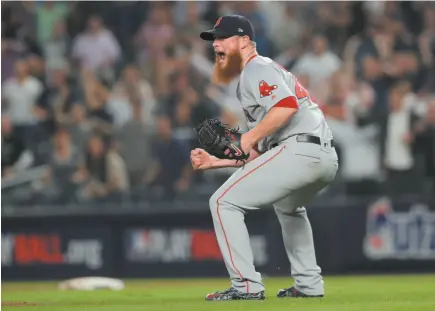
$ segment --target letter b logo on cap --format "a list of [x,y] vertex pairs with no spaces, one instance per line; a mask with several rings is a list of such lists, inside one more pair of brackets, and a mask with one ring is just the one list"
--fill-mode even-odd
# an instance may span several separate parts
[[222,17],[219,17],[216,22],[214,26],[215,27],[217,27],[220,23],[222,19]]

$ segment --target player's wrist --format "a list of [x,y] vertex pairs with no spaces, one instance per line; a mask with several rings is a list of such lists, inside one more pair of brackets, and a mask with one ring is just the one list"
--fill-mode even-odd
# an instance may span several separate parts
[[210,161],[210,167],[211,169],[218,168],[222,167],[222,159],[220,159],[214,156],[211,156]]
[[213,157],[214,159],[210,161],[210,169],[216,169],[230,167],[238,167],[242,166],[243,162],[235,160],[227,159],[221,159]]
[[249,150],[256,146],[258,141],[257,140],[255,132],[252,130],[243,135],[243,143]]

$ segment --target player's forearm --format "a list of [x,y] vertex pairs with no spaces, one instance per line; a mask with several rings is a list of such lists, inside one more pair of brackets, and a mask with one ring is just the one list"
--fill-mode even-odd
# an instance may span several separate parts
[[274,133],[287,123],[290,119],[297,111],[297,109],[290,108],[284,107],[275,107],[270,110],[266,115],[264,119],[255,127],[245,134],[245,137],[249,142],[252,146],[257,144],[261,140],[266,137]]
[[[240,167],[244,165],[243,161],[239,161],[227,159],[220,159],[216,157],[211,157],[213,158],[212,165],[212,169],[222,168],[227,167]],[[245,162],[249,162],[261,155],[261,154],[253,149],[252,149],[250,153],[249,159]]]
[[243,164],[243,162],[239,161],[238,164],[236,160],[225,159],[221,159],[215,158],[212,163],[212,167],[210,168],[215,169],[229,167],[241,167]]

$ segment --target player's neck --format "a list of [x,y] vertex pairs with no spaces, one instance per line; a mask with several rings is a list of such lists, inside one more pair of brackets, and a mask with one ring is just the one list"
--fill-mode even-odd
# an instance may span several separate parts
[[244,53],[242,53],[242,64],[243,64],[242,68],[244,68],[249,61],[253,58],[258,55],[258,52],[257,52],[255,47],[251,48],[253,49],[248,50]]

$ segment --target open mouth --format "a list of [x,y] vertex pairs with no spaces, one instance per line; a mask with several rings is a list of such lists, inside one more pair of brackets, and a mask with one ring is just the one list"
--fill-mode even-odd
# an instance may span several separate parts
[[220,52],[215,52],[216,56],[217,57],[219,61],[221,61],[225,60],[226,55],[224,54],[226,53]]

